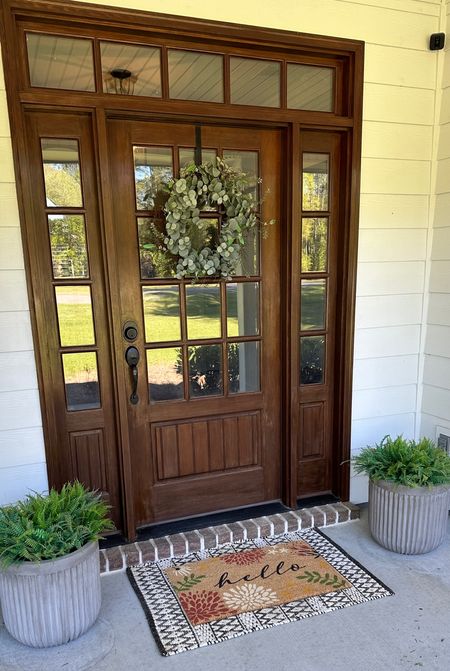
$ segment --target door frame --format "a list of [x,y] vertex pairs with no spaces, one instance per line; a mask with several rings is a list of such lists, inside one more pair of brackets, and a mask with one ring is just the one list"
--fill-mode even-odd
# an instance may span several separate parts
[[[193,121],[224,125],[276,127],[284,129],[287,180],[283,196],[288,226],[282,264],[291,269],[292,228],[298,220],[293,190],[300,181],[299,151],[300,129],[335,130],[341,134],[343,151],[340,218],[345,227],[341,264],[346,268],[338,311],[340,344],[336,357],[336,402],[334,475],[337,495],[344,500],[349,496],[352,378],[361,149],[364,42],[161,14],[57,0],[1,0],[1,36],[26,271],[50,485],[61,483],[57,459],[51,398],[45,388],[45,345],[39,330],[35,305],[39,305],[41,290],[39,280],[32,271],[32,217],[33,177],[28,168],[24,112],[34,109],[64,112],[78,112],[90,115],[95,139],[100,198],[100,222],[105,275],[108,291],[107,310],[111,333],[111,355],[116,403],[116,432],[120,445],[120,478],[122,483],[124,532],[129,539],[136,535],[133,508],[127,501],[133,501],[130,452],[127,424],[127,383],[118,377],[115,360],[122,353],[121,322],[117,304],[118,288],[117,278],[107,270],[117,266],[112,234],[112,186],[108,168],[107,121],[108,116],[162,120]],[[232,52],[241,55],[291,59],[314,64],[334,63],[336,70],[336,113],[240,106],[223,103],[207,103],[167,99],[167,90],[161,99],[114,96],[99,92],[89,93],[31,88],[27,71],[24,33],[26,28],[44,32],[135,42],[166,43],[207,50],[211,44],[225,53]],[[286,278],[284,330],[286,334],[284,396],[282,422],[284,437],[282,490],[284,503],[292,507],[296,506],[296,437],[292,429],[289,402],[292,384],[290,305],[293,289],[290,276]],[[101,78],[97,69],[97,87],[101,92]],[[281,95],[286,96],[284,84]]]

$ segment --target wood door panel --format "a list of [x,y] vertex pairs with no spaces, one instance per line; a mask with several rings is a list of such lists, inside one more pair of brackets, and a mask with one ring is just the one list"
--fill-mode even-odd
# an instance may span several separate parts
[[[256,130],[202,126],[202,146],[222,152],[257,152],[258,175],[263,181],[262,220],[276,220],[267,237],[261,236],[260,265],[258,274],[233,278],[234,283],[254,282],[259,289],[260,328],[255,335],[228,336],[225,300],[228,285],[224,279],[213,278],[208,282],[220,285],[221,334],[205,339],[205,343],[218,346],[222,362],[222,374],[227,382],[228,346],[231,342],[255,342],[260,370],[260,391],[236,393],[226,381],[222,391],[214,390],[211,396],[192,394],[188,376],[189,348],[201,346],[202,338],[190,341],[187,323],[186,293],[191,284],[190,279],[160,278],[141,279],[139,273],[139,253],[137,241],[137,218],[144,215],[136,208],[134,180],[133,146],[171,147],[175,176],[179,169],[178,148],[195,147],[195,129],[191,124],[120,121],[113,119],[109,122],[110,163],[113,183],[121,186],[114,193],[115,228],[119,262],[117,271],[123,321],[134,320],[140,333],[134,344],[142,354],[139,368],[138,405],[128,405],[128,418],[134,486],[134,509],[138,525],[279,498],[281,494],[281,450],[280,427],[281,385],[281,293],[280,242],[283,225],[281,217],[281,132],[277,130]],[[180,339],[170,341],[170,347],[177,347],[182,353],[178,365],[184,375],[183,399],[151,401],[145,367],[146,351],[161,350],[162,345],[144,341],[143,298],[142,287],[170,285],[180,286]],[[123,360],[118,362],[124,369],[124,380],[130,379]],[[123,353],[129,346],[123,342]]]
[[105,442],[103,429],[94,429],[89,431],[83,431],[73,432],[69,434],[70,444],[70,452],[73,477],[77,479],[89,488],[98,490],[106,494],[108,490],[105,453]]
[[298,453],[301,461],[312,457],[316,458],[323,458],[325,453],[325,403],[320,402],[318,403],[310,403],[301,405],[299,409],[300,413],[299,430]]
[[265,475],[262,467],[249,467],[237,472],[233,470],[224,473],[208,474],[185,478],[180,481],[170,481],[155,484],[152,490],[152,501],[155,521],[159,521],[195,515],[199,515],[227,509],[241,507],[261,503],[261,494],[264,490],[265,484]]
[[258,457],[260,442],[260,434],[261,412],[257,412],[201,419],[187,420],[173,424],[153,424],[151,430],[152,440],[156,453],[156,470],[159,481],[164,480],[255,465],[261,462]]

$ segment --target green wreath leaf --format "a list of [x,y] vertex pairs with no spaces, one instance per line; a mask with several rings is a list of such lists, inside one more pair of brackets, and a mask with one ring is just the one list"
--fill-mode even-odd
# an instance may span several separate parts
[[[257,204],[252,194],[248,192],[249,183],[245,175],[234,170],[218,157],[215,162],[204,163],[200,165],[190,164],[182,170],[179,179],[169,181],[166,189],[169,195],[164,208],[166,223],[166,234],[162,246],[164,251],[177,257],[176,276],[179,280],[185,277],[199,278],[220,276],[229,279],[236,271],[249,231],[258,225]],[[195,229],[204,230],[208,228],[207,219],[201,219],[201,212],[205,210],[216,210],[220,205],[221,223],[217,241],[200,249],[194,248]]]

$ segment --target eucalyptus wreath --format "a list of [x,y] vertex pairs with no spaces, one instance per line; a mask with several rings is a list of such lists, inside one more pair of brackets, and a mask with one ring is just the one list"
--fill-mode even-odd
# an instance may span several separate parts
[[[235,171],[218,157],[215,162],[210,162],[199,165],[191,164],[181,170],[180,179],[168,181],[167,190],[169,195],[164,207],[166,235],[164,239],[164,250],[177,257],[176,276],[180,279],[187,276],[197,278],[211,276],[220,276],[228,278],[235,273],[248,233],[259,223],[254,196],[249,191],[249,181],[245,174]],[[201,217],[201,212],[218,210],[221,214],[221,224],[215,234],[211,235],[211,218]],[[207,246],[201,247],[195,243],[200,239],[205,240],[206,236]]]

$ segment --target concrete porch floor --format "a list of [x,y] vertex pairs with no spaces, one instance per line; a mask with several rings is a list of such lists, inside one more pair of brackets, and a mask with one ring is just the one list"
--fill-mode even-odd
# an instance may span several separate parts
[[83,671],[91,668],[97,671],[200,671],[204,670],[287,671],[388,671],[404,670],[446,671],[450,666],[450,537],[435,551],[427,555],[411,557],[397,555],[382,549],[371,539],[367,526],[367,511],[363,510],[360,520],[323,529],[327,535],[395,591],[394,596],[251,634],[223,643],[170,657],[162,657],[159,653],[140,605],[123,572],[102,576],[103,600],[101,619],[89,633],[71,644],[48,650],[32,650],[14,642],[0,623],[0,671]]

